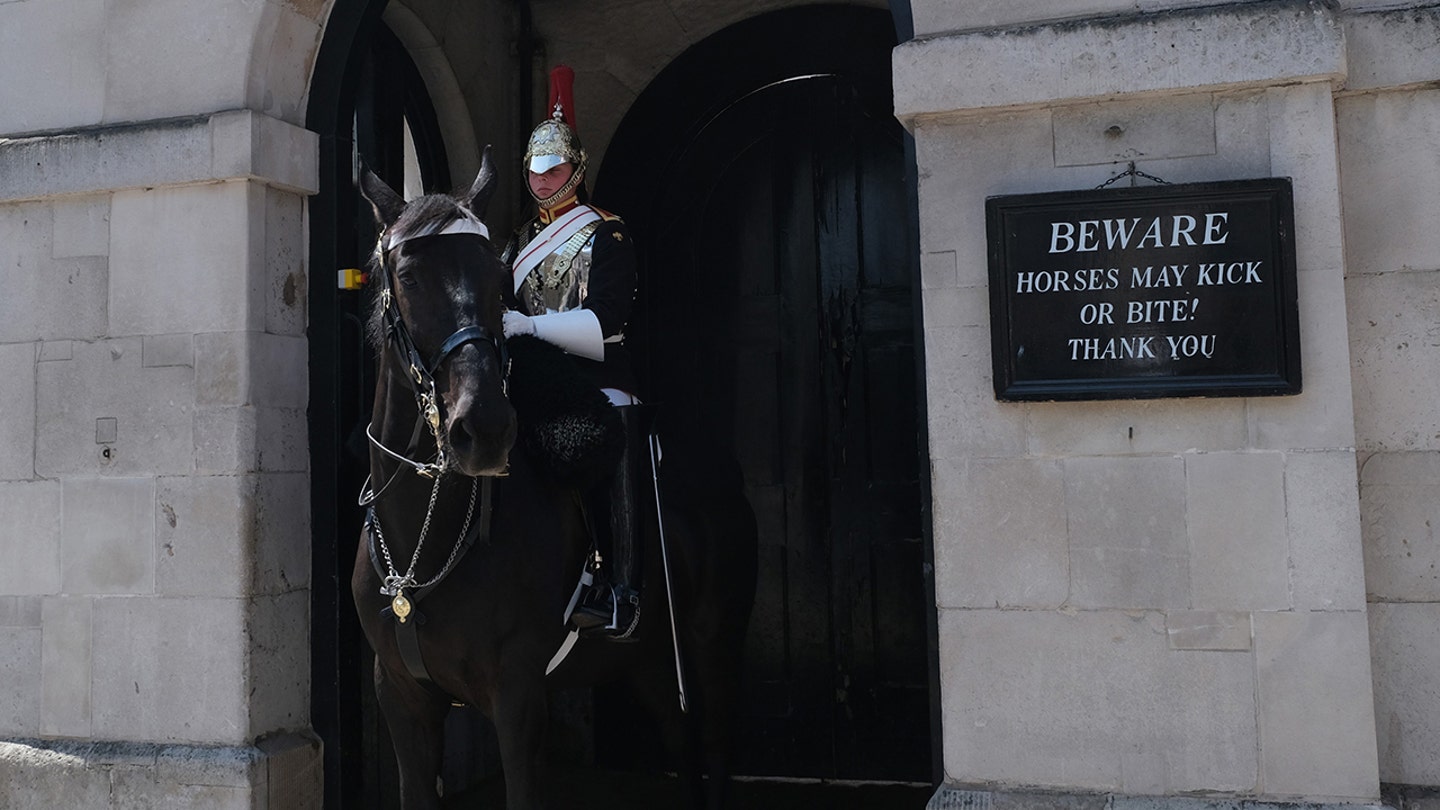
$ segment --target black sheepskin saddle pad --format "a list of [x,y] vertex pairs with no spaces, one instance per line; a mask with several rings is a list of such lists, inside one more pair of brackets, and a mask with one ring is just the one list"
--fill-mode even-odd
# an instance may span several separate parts
[[573,360],[558,347],[530,336],[506,340],[510,357],[509,398],[517,413],[518,442],[543,473],[564,486],[585,489],[596,484],[613,471],[623,451],[625,438],[623,422],[608,399],[581,371]]

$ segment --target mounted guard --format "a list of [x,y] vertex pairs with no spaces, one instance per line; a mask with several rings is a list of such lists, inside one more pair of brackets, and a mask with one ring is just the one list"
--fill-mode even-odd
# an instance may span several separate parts
[[652,434],[653,410],[641,405],[623,334],[636,289],[636,254],[629,232],[620,217],[589,204],[584,182],[588,159],[577,133],[573,95],[573,71],[564,65],[555,67],[550,76],[549,116],[533,129],[523,161],[527,187],[538,208],[537,216],[519,228],[502,258],[513,270],[512,296],[502,320],[506,338],[532,335],[564,350],[617,409],[625,428],[624,448],[614,472],[586,494],[585,509],[595,544],[580,588],[567,613],[569,622],[583,634],[630,640],[639,622],[645,515],[651,512],[654,453],[659,449]]

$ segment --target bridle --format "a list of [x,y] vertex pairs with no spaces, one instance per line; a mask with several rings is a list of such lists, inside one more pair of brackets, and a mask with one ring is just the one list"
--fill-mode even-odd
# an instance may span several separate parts
[[[404,241],[424,236],[474,232],[468,229],[457,228],[456,224],[479,225],[478,220],[461,220],[438,232],[412,234],[398,239],[385,232],[377,241],[376,256],[380,287],[378,293],[384,321],[385,348],[393,347],[406,371],[404,379],[416,396],[417,419],[405,452],[414,453],[423,424],[428,426],[436,445],[436,460],[429,463],[418,462],[385,446],[373,433],[373,423],[366,426],[367,437],[378,449],[426,478],[438,478],[447,466],[441,427],[441,404],[435,390],[435,375],[450,356],[469,343],[487,343],[496,354],[502,375],[502,391],[507,397],[510,362],[505,340],[482,325],[461,327],[448,336],[428,362],[421,355],[400,312],[393,287],[393,264],[390,260],[390,251]],[[367,487],[361,492],[360,505],[367,506],[382,494],[405,467],[400,467],[378,491]]]
[[[366,433],[372,445],[402,464],[377,491],[368,477],[359,497],[359,505],[367,507],[366,526],[371,538],[370,557],[383,582],[381,593],[393,598],[389,609],[402,626],[417,601],[442,581],[477,537],[488,537],[493,475],[473,478],[466,515],[454,548],[439,572],[423,584],[416,579],[415,570],[428,533],[446,466],[440,402],[435,389],[435,375],[446,361],[463,346],[472,343],[487,343],[495,353],[502,373],[502,390],[507,397],[510,360],[503,337],[478,324],[455,329],[428,361],[420,354],[400,311],[393,286],[393,266],[389,253],[401,242],[418,237],[470,233],[489,235],[477,218],[463,218],[442,229],[412,234],[398,238],[383,232],[376,246],[376,264],[380,276],[379,299],[385,330],[384,351],[393,349],[405,371],[403,378],[416,396],[417,420],[403,454],[385,446],[373,433],[373,423],[367,424]],[[407,468],[433,481],[432,490],[420,533],[407,571],[401,575],[395,567],[375,512],[374,503]],[[415,452],[423,426],[428,426],[436,444],[436,459],[428,464],[408,457]],[[473,521],[478,493],[481,507],[480,521]],[[377,545],[384,562],[384,568],[376,553]]]

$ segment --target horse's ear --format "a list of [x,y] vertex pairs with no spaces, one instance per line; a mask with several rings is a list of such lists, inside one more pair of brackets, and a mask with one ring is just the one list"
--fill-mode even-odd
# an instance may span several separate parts
[[465,196],[465,205],[479,219],[484,220],[485,212],[496,188],[498,178],[494,168],[492,154],[492,147],[488,144],[483,150],[481,166],[476,179],[470,189]]
[[393,190],[367,167],[362,162],[360,182],[361,193],[371,205],[378,225],[382,230],[389,227],[399,218],[405,207],[404,199]]

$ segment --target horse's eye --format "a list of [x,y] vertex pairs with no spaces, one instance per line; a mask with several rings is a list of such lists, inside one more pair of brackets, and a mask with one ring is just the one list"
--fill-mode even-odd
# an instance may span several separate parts
[[401,270],[396,273],[401,285],[407,288],[413,288],[416,286],[417,282],[411,273],[405,270]]

